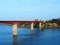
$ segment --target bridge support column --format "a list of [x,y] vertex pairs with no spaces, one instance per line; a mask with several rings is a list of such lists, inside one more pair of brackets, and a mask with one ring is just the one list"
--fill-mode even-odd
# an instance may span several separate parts
[[31,30],[34,30],[34,23],[32,21],[31,26]]
[[13,23],[13,36],[17,36],[17,27],[18,29],[17,24],[16,22],[14,25]]
[[39,22],[39,23],[39,27],[41,30],[42,26],[41,22]]

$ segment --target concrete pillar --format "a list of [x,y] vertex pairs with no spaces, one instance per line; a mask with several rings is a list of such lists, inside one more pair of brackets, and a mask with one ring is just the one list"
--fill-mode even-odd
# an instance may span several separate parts
[[32,21],[31,26],[31,30],[34,30],[34,23]]
[[41,22],[39,22],[39,27],[41,30],[42,27]]
[[17,34],[17,27],[18,29],[17,24],[16,22],[14,25],[13,23],[13,36],[16,36]]

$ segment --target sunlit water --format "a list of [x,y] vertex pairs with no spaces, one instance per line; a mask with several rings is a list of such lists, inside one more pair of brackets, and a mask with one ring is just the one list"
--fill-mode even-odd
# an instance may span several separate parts
[[34,35],[32,35],[30,28],[18,28],[18,36],[17,37],[13,37],[12,33],[13,35],[12,26],[4,25],[0,25],[0,45],[60,45],[60,28],[46,28],[48,29],[41,30],[37,28],[34,29]]

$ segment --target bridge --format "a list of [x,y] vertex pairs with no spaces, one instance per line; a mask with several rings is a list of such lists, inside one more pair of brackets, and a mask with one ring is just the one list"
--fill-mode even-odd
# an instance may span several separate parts
[[[0,23],[5,24],[11,24],[13,27],[13,36],[17,36],[17,29],[19,24],[22,24],[26,23],[30,24],[31,31],[35,30],[34,29],[34,24],[38,22],[39,23],[39,27],[40,29],[42,25],[41,24],[45,22],[42,20],[37,20],[39,21],[33,20],[0,20]],[[23,26],[24,26],[25,25],[23,25]]]

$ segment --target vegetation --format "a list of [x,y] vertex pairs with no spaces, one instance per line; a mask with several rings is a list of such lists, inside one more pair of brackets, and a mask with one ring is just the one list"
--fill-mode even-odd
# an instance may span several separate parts
[[58,19],[54,19],[44,22],[47,23],[57,23],[55,24],[60,25],[60,18]]

